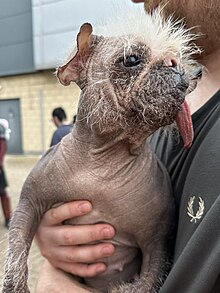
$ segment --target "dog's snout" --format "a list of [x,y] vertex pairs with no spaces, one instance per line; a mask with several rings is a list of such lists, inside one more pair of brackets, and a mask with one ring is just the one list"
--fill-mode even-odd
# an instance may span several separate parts
[[169,58],[165,58],[154,65],[154,70],[156,69],[157,75],[159,72],[159,74],[162,80],[163,77],[165,84],[166,82],[166,87],[170,87],[172,90],[175,89],[185,94],[187,90],[188,90],[190,81],[188,72],[187,71],[185,67],[181,63],[179,58],[175,57],[167,57]]
[[180,82],[177,84],[177,88],[181,91],[184,92],[188,89],[189,85],[189,81],[187,79],[181,78]]
[[167,67],[168,68],[175,74],[182,76],[185,74],[185,70],[184,69],[180,62],[180,59],[176,57],[169,57],[165,58],[163,62],[163,66]]
[[172,77],[176,84],[176,86],[180,91],[184,92],[188,89],[189,85],[189,79],[183,68],[184,67],[179,66],[176,68],[172,68],[172,73],[173,71]]

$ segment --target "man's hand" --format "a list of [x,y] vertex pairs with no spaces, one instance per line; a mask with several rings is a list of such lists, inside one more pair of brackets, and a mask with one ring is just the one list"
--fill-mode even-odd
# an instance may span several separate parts
[[42,254],[56,268],[58,268],[81,277],[91,277],[96,275],[105,271],[106,267],[105,263],[98,262],[99,259],[110,256],[114,253],[114,246],[109,243],[102,243],[94,245],[88,244],[92,242],[106,239],[110,239],[114,236],[115,232],[113,227],[106,224],[84,225],[75,226],[67,225],[62,225],[62,221],[76,217],[82,216],[88,213],[92,210],[92,204],[86,201],[74,201],[61,205],[46,212],[37,231],[35,239]]

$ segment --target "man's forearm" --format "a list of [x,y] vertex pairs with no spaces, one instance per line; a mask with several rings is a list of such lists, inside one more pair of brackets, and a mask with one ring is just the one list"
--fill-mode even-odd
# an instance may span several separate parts
[[36,288],[36,293],[61,293],[59,292],[68,293],[90,293],[93,291],[89,291],[81,287],[81,284],[77,282],[78,281],[72,279],[66,274],[62,271],[58,269],[55,269],[46,259],[40,271],[39,276],[38,282]]

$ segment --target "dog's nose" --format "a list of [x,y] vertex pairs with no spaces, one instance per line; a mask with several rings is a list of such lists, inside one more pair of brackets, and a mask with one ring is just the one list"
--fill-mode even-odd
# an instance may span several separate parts
[[176,57],[166,57],[164,60],[164,65],[168,67],[176,68],[180,63],[180,60]]

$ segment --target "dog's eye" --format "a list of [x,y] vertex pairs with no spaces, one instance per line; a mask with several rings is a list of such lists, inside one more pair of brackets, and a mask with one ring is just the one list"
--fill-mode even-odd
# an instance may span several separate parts
[[140,60],[138,56],[134,55],[130,55],[130,56],[125,57],[127,58],[123,58],[123,65],[126,67],[133,67],[139,65],[141,61]]

